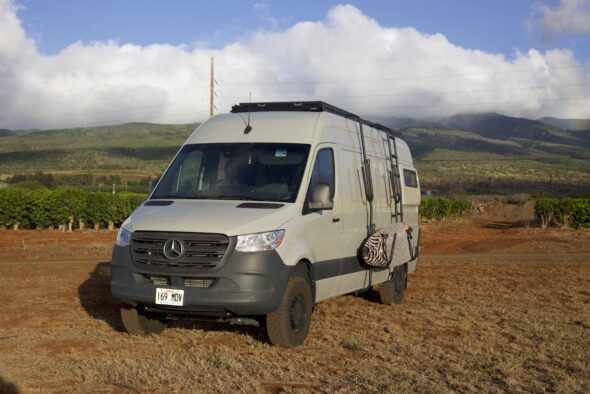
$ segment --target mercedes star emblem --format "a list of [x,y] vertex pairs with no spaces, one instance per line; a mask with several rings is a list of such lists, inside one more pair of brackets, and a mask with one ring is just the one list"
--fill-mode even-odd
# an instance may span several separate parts
[[163,251],[164,256],[169,260],[177,260],[183,257],[185,248],[184,244],[181,240],[174,238],[170,239],[164,244]]

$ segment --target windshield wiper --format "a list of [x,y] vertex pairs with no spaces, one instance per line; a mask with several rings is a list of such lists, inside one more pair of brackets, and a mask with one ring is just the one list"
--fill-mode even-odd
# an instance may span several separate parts
[[258,197],[254,197],[231,195],[165,195],[161,196],[155,196],[151,199],[199,199],[222,200],[235,200],[264,201],[276,201],[278,200],[260,198]]
[[204,196],[202,195],[198,195],[200,196],[195,196],[191,198],[204,199],[229,200],[237,200],[244,201],[242,200],[253,201],[277,201],[271,199],[240,195],[208,195]]
[[164,195],[160,196],[152,196],[151,200],[152,199],[188,199],[192,198],[191,196],[177,195]]
[[267,199],[259,198],[255,197],[239,196],[227,196],[226,195],[227,199],[234,200],[242,200],[259,201],[270,201]]

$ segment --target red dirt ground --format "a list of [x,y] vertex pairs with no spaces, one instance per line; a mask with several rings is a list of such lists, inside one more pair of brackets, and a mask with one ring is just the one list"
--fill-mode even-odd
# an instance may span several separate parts
[[313,316],[311,332],[304,346],[289,350],[272,347],[257,328],[177,322],[159,336],[133,337],[123,333],[117,302],[110,295],[110,252],[117,232],[104,230],[67,233],[55,231],[0,231],[0,392],[369,392],[466,392],[531,391],[590,392],[590,230],[557,229],[542,230],[531,225],[530,213],[510,207],[487,206],[484,214],[471,219],[428,223],[422,226],[422,256],[416,272],[411,275],[403,305],[381,306],[373,293],[339,297],[318,304]]

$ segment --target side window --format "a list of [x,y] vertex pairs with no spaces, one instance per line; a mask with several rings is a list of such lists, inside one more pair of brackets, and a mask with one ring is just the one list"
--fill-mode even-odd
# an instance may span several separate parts
[[320,150],[317,155],[315,161],[311,177],[311,179],[308,191],[308,201],[311,197],[311,195],[316,184],[322,182],[328,184],[330,187],[331,197],[332,201],[335,193],[335,182],[334,159],[334,155],[333,150],[329,148],[325,148]]
[[404,182],[406,187],[410,187],[417,188],[418,186],[416,172],[411,170],[405,169],[403,170]]

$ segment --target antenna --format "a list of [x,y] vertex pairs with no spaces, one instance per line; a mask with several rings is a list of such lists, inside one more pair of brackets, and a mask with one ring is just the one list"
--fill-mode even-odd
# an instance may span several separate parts
[[244,130],[244,134],[248,134],[252,129],[252,128],[250,125],[251,103],[252,105],[252,93],[250,92],[249,96],[250,98],[248,112],[248,118],[247,122],[246,127]]

